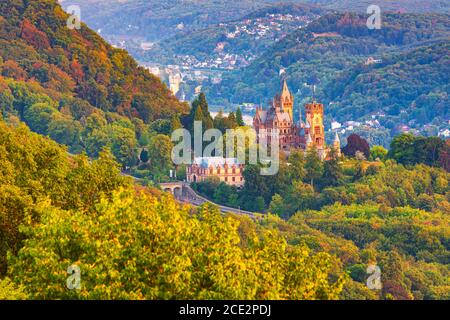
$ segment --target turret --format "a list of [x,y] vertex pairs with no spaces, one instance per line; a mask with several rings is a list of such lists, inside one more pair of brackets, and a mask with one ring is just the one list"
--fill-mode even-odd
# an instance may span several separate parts
[[313,142],[313,141],[310,134],[308,132],[306,140],[306,146],[309,147],[310,147]]
[[333,143],[333,147],[337,153],[338,157],[342,156],[341,155],[340,140],[338,133],[336,131],[335,138]]

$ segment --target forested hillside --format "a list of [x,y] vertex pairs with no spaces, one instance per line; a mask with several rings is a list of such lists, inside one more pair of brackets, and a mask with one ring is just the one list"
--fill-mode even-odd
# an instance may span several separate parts
[[235,20],[260,8],[278,2],[277,0],[246,0],[238,1],[204,0],[187,1],[179,0],[133,0],[129,1],[91,0],[64,0],[63,5],[79,5],[84,13],[84,19],[92,28],[99,29],[106,35],[119,35],[138,36],[151,41],[155,41],[170,37],[183,30],[188,31],[202,29],[218,23]]
[[319,5],[331,9],[342,11],[361,12],[365,13],[369,5],[378,5],[383,12],[398,12],[421,13],[428,13],[432,12],[439,13],[450,13],[450,6],[447,0],[430,0],[426,1],[418,0],[331,0],[305,0],[305,2]]
[[[351,14],[333,14],[324,16],[313,22],[306,28],[293,33],[275,45],[248,67],[234,72],[226,77],[219,85],[210,85],[208,93],[213,103],[225,103],[229,100],[235,102],[253,102],[266,101],[274,96],[279,86],[279,71],[286,68],[286,77],[291,87],[298,91],[296,97],[299,106],[312,97],[311,84],[317,84],[316,97],[327,106],[326,111],[327,118],[340,121],[357,120],[368,120],[373,114],[382,114],[381,124],[383,128],[393,129],[394,125],[404,124],[421,131],[424,124],[435,124],[437,129],[445,126],[449,116],[448,109],[442,107],[448,104],[450,16],[435,14],[420,15],[412,14],[384,14],[381,30],[369,30],[366,26],[366,16]],[[375,58],[376,63],[366,64],[369,57]],[[395,130],[387,134],[396,135]]]
[[[8,126],[0,119],[0,237],[0,299],[250,299],[337,299],[347,278],[336,258],[326,253],[315,253],[304,245],[289,245],[274,229],[260,232],[246,232],[244,242],[239,221],[232,217],[222,217],[217,208],[207,206],[195,209],[176,203],[172,198],[152,190],[132,187],[130,180],[121,177],[118,165],[108,153],[103,153],[98,160],[91,162],[84,156],[68,157],[64,149],[52,141],[29,131],[25,125]],[[76,264],[82,271],[82,286],[80,290],[67,290],[67,268]]]
[[60,143],[68,145],[71,152],[76,153],[84,150],[91,156],[97,156],[103,147],[109,147],[121,164],[129,166],[136,162],[138,145],[145,146],[149,141],[150,124],[156,120],[168,124],[176,122],[181,114],[187,112],[188,106],[179,102],[159,79],[140,67],[126,51],[114,49],[84,24],[80,30],[67,28],[68,16],[54,0],[26,1],[9,0],[0,2],[0,112],[5,119],[12,119],[18,117],[34,131],[50,137]]
[[[85,156],[68,156],[65,149],[48,139],[31,132],[24,124],[8,125],[0,120],[0,277],[0,299],[358,299],[449,299],[449,208],[448,175],[444,171],[422,165],[408,168],[389,162],[378,173],[372,168],[354,183],[324,192],[328,205],[307,185],[296,179],[287,190],[285,203],[296,206],[297,213],[288,219],[267,215],[257,222],[245,216],[221,215],[216,207],[206,206],[196,209],[176,203],[172,198],[154,189],[133,186],[130,180],[120,175],[120,167],[108,152],[102,153],[98,160],[91,161]],[[381,267],[382,290],[369,290],[366,285],[368,264]],[[80,290],[67,290],[67,267],[76,264],[82,271],[82,285]],[[270,207],[277,215],[285,212],[275,196]],[[318,210],[307,210],[308,203],[313,204],[315,196],[325,206]],[[296,163],[290,170],[299,173]],[[387,182],[385,187],[379,181]]]
[[83,13],[83,20],[96,30],[100,29],[105,36],[118,35],[125,35],[139,37],[145,40],[154,41],[171,37],[180,32],[204,29],[222,22],[237,20],[263,8],[285,4],[308,4],[317,5],[323,8],[348,12],[366,12],[368,6],[374,4],[379,5],[383,12],[395,12],[400,11],[412,13],[419,13],[430,12],[439,13],[450,12],[450,6],[447,0],[430,0],[426,1],[418,0],[340,0],[336,1],[322,0],[249,0],[237,1],[203,0],[188,1],[174,0],[130,0],[126,1],[112,0],[64,0],[63,5],[80,5]]
[[[149,51],[138,50],[132,50],[132,54],[140,61],[162,64],[178,64],[181,55],[189,55],[200,61],[207,59],[213,60],[218,57],[217,53],[234,54],[244,57],[249,61],[265,52],[268,48],[288,34],[304,26],[324,13],[322,9],[314,6],[286,4],[264,7],[236,20],[221,23],[199,30],[181,30],[173,36],[158,42]],[[264,30],[261,25],[271,25]],[[273,15],[279,15],[278,19]],[[244,32],[237,32],[239,29]]]

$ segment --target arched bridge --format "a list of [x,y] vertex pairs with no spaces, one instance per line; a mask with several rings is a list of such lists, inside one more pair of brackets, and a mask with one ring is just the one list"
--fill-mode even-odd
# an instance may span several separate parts
[[223,214],[229,212],[239,214],[244,214],[253,218],[260,218],[263,216],[257,213],[245,211],[240,209],[232,208],[225,206],[216,204],[209,200],[199,195],[190,187],[188,183],[182,182],[170,182],[166,183],[160,183],[160,186],[163,191],[172,193],[177,200],[181,202],[188,203],[192,205],[197,206],[207,202],[216,205]]
[[175,197],[175,198],[179,199],[183,198],[183,197],[185,193],[185,182],[175,181],[174,182],[160,183],[160,186],[163,191],[172,193]]

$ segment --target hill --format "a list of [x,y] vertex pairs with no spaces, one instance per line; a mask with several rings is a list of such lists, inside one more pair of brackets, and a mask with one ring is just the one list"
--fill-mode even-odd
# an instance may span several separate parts
[[[29,131],[24,125],[8,126],[0,120],[0,194],[0,299],[149,299],[334,299],[338,298],[346,278],[342,270],[334,267],[338,260],[327,253],[315,253],[303,245],[290,245],[275,232],[263,232],[260,239],[253,237],[254,242],[242,245],[239,228],[240,222],[232,217],[222,217],[217,208],[206,206],[196,209],[178,203],[172,198],[151,190],[134,187],[129,180],[120,175],[119,167],[109,153],[103,153],[98,160],[91,161],[84,155],[68,157],[64,149],[52,141]],[[76,266],[82,270],[82,285],[79,290],[68,290],[66,286],[68,266]]]
[[79,5],[83,13],[83,20],[96,30],[100,30],[105,36],[118,35],[140,37],[148,41],[156,41],[170,37],[179,32],[197,30],[223,22],[235,20],[266,5],[276,2],[276,0],[248,0],[238,1],[204,0],[187,1],[179,0],[170,1],[166,0],[135,0],[127,1],[83,0],[79,1],[67,0],[63,2],[64,6],[71,5]]
[[[142,62],[151,62],[164,65],[171,64],[179,64],[186,60],[196,60],[199,66],[205,62],[209,66],[219,59],[229,59],[233,55],[237,63],[233,67],[245,66],[263,53],[276,42],[278,42],[288,34],[306,25],[320,16],[324,11],[317,7],[305,5],[284,4],[265,7],[233,21],[224,22],[199,30],[181,31],[174,36],[158,42],[151,49],[143,51],[140,47],[130,52]],[[189,65],[195,65],[196,61],[190,61]]]
[[344,0],[308,0],[307,2],[319,5],[331,9],[342,11],[361,12],[365,12],[370,5],[379,5],[383,12],[432,13],[450,13],[450,6],[447,0],[432,0],[428,1],[414,0]]
[[[298,181],[289,182],[286,205],[302,209],[287,220],[268,214],[258,222],[244,216],[231,215],[221,216],[217,208],[207,205],[197,209],[177,203],[173,198],[155,190],[132,185],[130,180],[120,175],[120,167],[108,152],[102,153],[98,160],[91,161],[85,155],[68,156],[65,149],[49,139],[32,132],[22,124],[9,125],[0,120],[0,220],[0,299],[302,299],[448,299],[449,278],[448,187],[448,174],[442,170],[421,165],[406,168],[390,161],[378,165],[379,170],[368,170],[354,182],[327,189],[322,193],[310,192],[307,186]],[[367,265],[377,265],[381,267],[382,290],[371,290],[366,287]],[[69,266],[78,266],[83,274],[81,290],[66,290],[67,270]],[[283,208],[276,205],[277,194],[271,204],[272,211],[283,216]],[[306,209],[315,202],[326,205],[319,210]],[[280,177],[266,182],[278,186]]]
[[[416,120],[417,112],[400,118],[401,111],[412,107],[425,110],[428,106],[422,104],[426,96],[445,97],[438,102],[445,104],[445,98],[448,94],[447,84],[448,80],[448,47],[450,27],[450,16],[435,14],[418,15],[414,14],[385,14],[382,28],[378,30],[369,30],[366,26],[366,16],[353,14],[329,14],[313,22],[303,29],[294,32],[276,44],[249,66],[224,76],[223,82],[217,85],[210,84],[208,94],[213,103],[220,104],[230,101],[234,103],[268,101],[276,92],[279,86],[279,71],[285,68],[288,82],[297,94],[296,99],[301,105],[312,96],[310,84],[315,83],[318,88],[316,96],[328,106],[328,122],[332,119],[340,121],[356,120],[361,121],[370,120],[374,113],[387,113],[388,116],[381,119],[383,127],[392,128],[387,122],[415,126],[419,130],[421,124],[442,123],[449,115],[444,111],[429,111],[430,117]],[[416,64],[419,64],[423,73],[433,74],[433,79],[423,76],[417,77]],[[365,82],[365,90],[349,82],[356,80]],[[366,63],[371,56],[378,63],[370,64]]]
[[83,20],[95,30],[101,30],[102,34],[108,37],[121,35],[125,37],[138,37],[143,40],[155,42],[175,35],[180,32],[204,29],[219,23],[237,20],[254,12],[272,6],[281,6],[285,3],[290,4],[309,4],[318,5],[326,9],[338,10],[346,12],[365,12],[369,5],[376,4],[380,6],[384,12],[401,10],[405,12],[416,13],[432,12],[437,13],[450,13],[450,6],[446,0],[432,0],[428,1],[412,0],[379,0],[375,1],[345,0],[332,1],[326,0],[246,0],[238,1],[204,0],[187,1],[179,0],[170,1],[166,0],[130,0],[126,1],[96,0],[63,0],[63,6],[78,5],[82,8]]
[[162,119],[169,122],[188,110],[188,106],[179,102],[162,82],[143,68],[138,66],[134,59],[124,50],[115,49],[83,23],[80,30],[67,28],[68,16],[55,0],[23,1],[8,0],[0,2],[0,112],[5,119],[19,118],[27,123],[32,130],[44,135],[48,135],[58,142],[69,146],[71,152],[87,151],[90,156],[97,156],[99,151],[106,146],[112,149],[116,157],[124,165],[133,163],[136,156],[138,139],[147,133],[151,122]]

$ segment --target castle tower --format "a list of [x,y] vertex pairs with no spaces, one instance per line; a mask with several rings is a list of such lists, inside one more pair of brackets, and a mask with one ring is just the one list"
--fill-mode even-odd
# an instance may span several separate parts
[[305,135],[310,135],[313,143],[315,144],[318,149],[325,149],[325,133],[323,121],[323,117],[324,109],[323,104],[317,103],[314,101],[310,103],[305,104],[306,116]]
[[281,93],[275,97],[274,106],[280,110],[281,112],[285,112],[289,113],[292,122],[293,120],[293,114],[294,96],[290,93],[286,80],[283,80],[282,89]]

